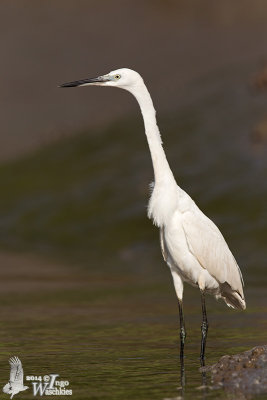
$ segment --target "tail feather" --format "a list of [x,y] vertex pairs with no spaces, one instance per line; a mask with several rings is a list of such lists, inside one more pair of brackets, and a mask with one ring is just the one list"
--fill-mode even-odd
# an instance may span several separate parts
[[225,282],[221,287],[221,296],[228,306],[234,308],[234,309],[245,310],[246,308],[246,304],[245,300],[238,292],[233,290],[230,285]]

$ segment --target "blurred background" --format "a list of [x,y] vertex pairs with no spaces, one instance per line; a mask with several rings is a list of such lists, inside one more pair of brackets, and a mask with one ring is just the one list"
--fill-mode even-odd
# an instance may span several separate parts
[[[143,77],[153,98],[166,153],[178,183],[219,227],[238,261],[244,276],[248,310],[242,313],[234,312],[210,298],[208,302],[210,325],[207,353],[208,363],[216,362],[221,355],[245,350],[265,342],[266,314],[267,164],[267,73],[266,68],[267,4],[264,0],[215,2],[211,0],[97,1],[5,0],[0,3],[1,23],[0,104],[1,108],[0,165],[1,194],[0,199],[0,255],[1,369],[0,378],[5,384],[9,375],[8,357],[15,354],[21,358],[26,374],[40,375],[55,372],[70,382],[76,398],[152,399],[176,398],[179,394],[178,311],[170,274],[161,257],[157,230],[146,217],[146,209],[153,173],[140,113],[135,100],[129,93],[111,88],[58,89],[58,85],[64,82],[103,74],[120,67],[136,69]],[[199,294],[196,289],[185,287],[185,311],[188,333],[186,353],[187,399],[204,395],[195,389],[202,383],[198,370],[201,313]],[[207,398],[224,398],[224,392],[211,392]],[[27,398],[27,392],[19,394]]]

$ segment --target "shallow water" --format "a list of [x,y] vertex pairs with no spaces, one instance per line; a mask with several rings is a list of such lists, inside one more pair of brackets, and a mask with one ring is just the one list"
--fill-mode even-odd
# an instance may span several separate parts
[[[1,327],[0,335],[1,351],[1,364],[0,381],[6,383],[9,373],[8,358],[12,355],[18,355],[23,363],[25,375],[46,375],[50,373],[58,373],[61,379],[69,381],[75,399],[97,398],[116,399],[175,399],[181,395],[180,370],[178,336],[178,308],[171,280],[167,268],[156,272],[152,279],[141,273],[114,273],[110,279],[103,272],[91,273],[79,268],[73,268],[20,256],[10,259],[5,255],[1,255],[1,264],[7,263],[8,269],[1,272],[1,293],[0,297]],[[266,304],[262,287],[256,289],[247,289],[248,310],[244,312],[235,312],[226,308],[222,302],[217,303],[211,298],[207,299],[208,314],[210,325],[207,348],[207,364],[215,363],[223,354],[233,354],[266,342]],[[185,312],[187,332],[185,365],[186,379],[184,398],[225,399],[225,392],[199,388],[203,382],[199,369],[200,327],[201,320],[200,301],[197,290],[186,286],[185,297]],[[15,278],[12,271],[19,266],[21,275]],[[22,398],[28,398],[30,391],[18,394]]]

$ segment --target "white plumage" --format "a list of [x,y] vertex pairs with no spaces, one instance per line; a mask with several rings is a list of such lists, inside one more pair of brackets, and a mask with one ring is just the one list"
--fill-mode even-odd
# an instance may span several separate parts
[[145,130],[153,164],[155,182],[148,208],[148,215],[159,228],[162,253],[165,260],[169,266],[171,271],[177,296],[179,301],[180,321],[180,335],[181,341],[180,354],[182,359],[185,336],[182,302],[183,296],[183,283],[187,282],[194,286],[198,286],[201,292],[203,317],[202,326],[201,358],[203,364],[208,324],[205,303],[204,293],[208,292],[218,298],[222,298],[228,306],[238,309],[245,309],[246,305],[243,290],[243,281],[241,272],[228,246],[218,228],[209,218],[205,216],[188,194],[183,191],[177,184],[167,161],[162,145],[160,133],[157,125],[155,112],[151,98],[141,76],[135,71],[123,68],[111,72],[101,77],[71,82],[61,85],[61,87],[70,87],[95,85],[102,86],[112,86],[124,89],[132,93],[138,101],[144,120]]
[[14,356],[16,357],[12,357],[9,359],[10,369],[10,379],[8,383],[3,387],[3,392],[11,395],[10,399],[12,399],[14,395],[18,393],[27,389],[28,389],[28,386],[24,386],[23,381],[23,371],[22,364],[18,357]]
[[[217,227],[210,219],[205,216],[189,196],[180,192],[180,196],[183,204],[182,208],[178,206],[178,210],[173,214],[166,226],[161,227],[161,246],[164,258],[170,267],[172,271],[180,276],[182,280],[194,285],[218,298],[222,297],[228,306],[239,309],[245,309],[246,305],[244,299],[241,272],[237,264],[222,235]],[[178,297],[182,299],[182,293],[177,292]]]

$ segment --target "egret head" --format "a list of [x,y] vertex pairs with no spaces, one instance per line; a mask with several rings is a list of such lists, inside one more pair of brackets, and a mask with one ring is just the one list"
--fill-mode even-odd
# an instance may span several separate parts
[[136,71],[126,68],[122,68],[109,72],[108,74],[104,75],[94,78],[89,78],[62,84],[60,87],[68,87],[89,86],[109,86],[118,87],[130,91],[135,87],[143,83],[143,79]]

